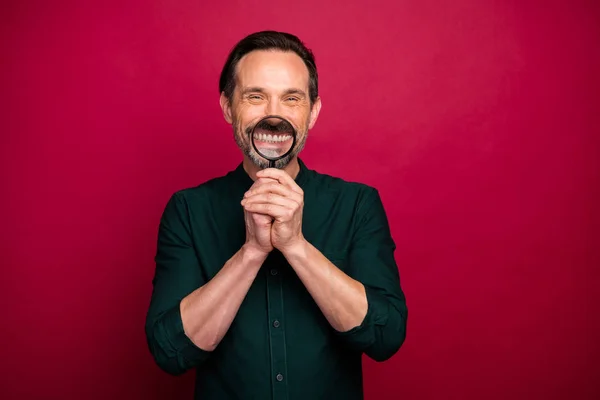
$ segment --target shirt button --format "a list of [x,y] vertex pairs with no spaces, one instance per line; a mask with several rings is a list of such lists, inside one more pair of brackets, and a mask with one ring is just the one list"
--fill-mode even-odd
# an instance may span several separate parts
[[276,328],[278,328],[280,326],[280,322],[278,320],[274,320],[273,322],[273,326]]
[[274,268],[272,270],[271,268],[270,274],[274,276],[278,274],[278,270]]
[[284,378],[282,374],[280,374],[280,373],[276,375],[277,382],[278,381],[280,382],[283,381],[283,377]]

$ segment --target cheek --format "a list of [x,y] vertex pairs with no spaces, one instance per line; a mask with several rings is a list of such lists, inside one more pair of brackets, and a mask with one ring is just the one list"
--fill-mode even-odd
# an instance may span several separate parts
[[251,105],[243,105],[236,109],[235,117],[234,115],[235,120],[240,126],[245,127],[249,125],[254,121],[256,121],[264,116],[264,112],[256,107],[252,107]]
[[296,120],[298,123],[298,127],[300,131],[304,132],[308,130],[311,118],[310,117],[310,112],[302,112],[298,117]]

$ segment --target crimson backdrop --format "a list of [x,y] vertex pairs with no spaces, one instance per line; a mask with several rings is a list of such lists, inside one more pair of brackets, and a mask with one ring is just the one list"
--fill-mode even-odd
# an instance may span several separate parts
[[596,1],[483,1],[479,0],[363,1],[105,1],[3,1],[1,13],[1,106],[0,117],[2,178],[0,399],[190,399],[193,377],[172,378],[158,370],[148,353],[142,328],[150,294],[157,222],[168,197],[176,190],[196,184],[234,168],[241,158],[218,107],[217,77],[228,51],[242,36],[256,30],[273,29],[295,32],[316,52],[324,108],[302,156],[312,169],[378,186],[389,214],[410,312],[407,341],[398,355],[383,365],[365,361],[366,399],[599,399],[600,326],[598,322],[600,165],[598,161],[600,37],[598,5]]

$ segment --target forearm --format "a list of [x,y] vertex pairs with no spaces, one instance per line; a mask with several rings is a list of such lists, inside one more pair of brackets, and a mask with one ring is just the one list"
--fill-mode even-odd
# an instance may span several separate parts
[[364,285],[350,277],[334,265],[317,249],[305,240],[301,243],[283,252],[286,258],[317,304],[323,314],[334,329],[340,332],[344,332],[360,325],[367,314],[368,305]]
[[185,333],[196,346],[205,351],[211,351],[215,349],[225,335],[267,255],[257,252],[245,246],[238,251],[210,281],[187,296],[180,302],[181,317]]

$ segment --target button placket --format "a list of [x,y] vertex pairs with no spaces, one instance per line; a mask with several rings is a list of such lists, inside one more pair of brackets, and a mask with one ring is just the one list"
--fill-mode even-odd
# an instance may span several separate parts
[[[285,379],[287,372],[286,360],[285,332],[283,328],[283,313],[284,311],[281,269],[274,265],[279,260],[276,254],[272,254],[273,257],[269,259],[270,265],[267,275],[267,292],[269,331],[269,337],[271,357],[272,391],[274,400],[287,400],[288,396],[287,379]],[[285,260],[282,255],[281,259]]]

